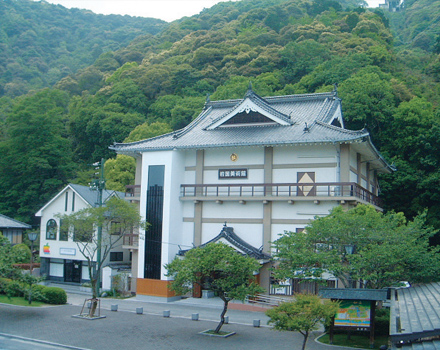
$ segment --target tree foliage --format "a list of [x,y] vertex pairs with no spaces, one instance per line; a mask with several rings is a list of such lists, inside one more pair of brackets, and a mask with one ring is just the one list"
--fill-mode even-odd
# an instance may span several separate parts
[[108,16],[96,15],[85,10],[69,9],[45,2],[23,1],[0,1],[0,11],[2,18],[0,25],[0,96],[5,95],[15,97],[34,89],[39,89],[51,86],[66,76],[90,65],[96,60],[95,65],[104,71],[114,69],[127,62],[120,56],[112,56],[111,52],[124,47],[138,36],[147,33],[155,34],[166,27],[166,23],[158,19],[112,15]]
[[322,324],[329,325],[331,321],[331,318],[335,316],[339,308],[339,303],[334,301],[326,300],[321,300],[321,298],[315,295],[307,294],[297,294],[294,301],[282,303],[278,306],[266,311],[266,315],[270,317],[269,324],[273,324],[274,329],[282,331],[299,331],[304,337],[302,346],[302,350],[305,350],[307,341],[311,331],[317,330],[319,325]]
[[[123,199],[112,197],[101,207],[90,207],[72,213],[58,216],[62,222],[61,229],[67,231],[70,237],[76,244],[80,252],[86,260],[92,288],[93,299],[99,297],[98,291],[99,291],[98,279],[102,272],[103,264],[107,259],[111,250],[122,245],[123,236],[131,233],[138,227],[142,227],[146,228],[147,224],[142,221],[136,205],[129,203]],[[90,311],[90,316],[94,316],[96,305]],[[102,235],[98,234],[99,226],[102,230]]]
[[[35,212],[71,178],[80,177],[87,165],[100,159],[114,157],[108,146],[115,142],[131,141],[169,130],[164,124],[175,130],[184,127],[201,112],[207,94],[216,99],[242,98],[250,82],[257,93],[262,96],[331,91],[338,82],[347,129],[368,128],[375,144],[399,169],[396,173],[382,177],[381,186],[386,210],[397,209],[411,219],[427,207],[427,220],[440,229],[440,224],[436,145],[440,82],[438,47],[439,24],[435,16],[440,5],[440,0],[405,1],[405,10],[393,13],[361,8],[366,3],[360,0],[252,0],[220,3],[194,16],[166,24],[162,21],[118,16],[104,16],[45,3],[24,0],[0,2],[0,97],[0,148],[6,155],[0,162],[0,188],[5,194],[0,200],[0,210],[15,217],[29,223]],[[38,143],[39,161],[20,163],[23,152],[13,151],[19,138],[12,138],[11,130],[19,108],[35,111],[35,116],[53,112],[53,108],[38,101],[39,94],[51,95],[60,112],[43,130],[56,123],[59,131],[50,135],[43,150]],[[55,90],[27,92],[44,86],[55,86]],[[29,124],[40,126],[38,118],[29,117]],[[410,125],[407,133],[401,125]],[[48,162],[53,171],[45,171]]]
[[13,216],[25,222],[30,222],[38,208],[50,198],[72,175],[75,167],[73,163],[70,141],[67,137],[64,122],[67,111],[65,93],[57,90],[45,89],[32,95],[26,96],[16,101],[6,120],[7,124],[5,139],[0,140],[0,191],[2,195],[0,199],[0,210],[3,214]]
[[[274,242],[275,256],[279,263],[274,272],[276,277],[281,279],[292,278],[314,278],[321,279],[324,272],[329,272],[340,280],[348,288],[351,280],[362,280],[367,288],[379,289],[395,285],[403,280],[415,283],[437,280],[440,269],[440,259],[438,255],[438,248],[429,247],[429,238],[436,232],[429,228],[425,227],[425,215],[418,216],[412,221],[407,221],[403,214],[390,212],[385,214],[376,211],[372,206],[360,205],[345,212],[342,207],[335,207],[328,216],[317,218],[306,227],[305,232],[287,232]],[[350,255],[345,254],[345,245],[355,245],[355,253]]]
[[196,284],[204,289],[213,291],[224,301],[224,308],[221,315],[221,320],[215,331],[217,334],[224,323],[224,316],[227,311],[228,304],[232,299],[244,300],[248,295],[251,296],[264,291],[255,281],[254,272],[259,270],[260,267],[258,261],[253,258],[242,255],[234,250],[231,246],[220,242],[216,243],[211,243],[188,251],[183,259],[176,258],[170,263],[165,266],[168,276],[173,278],[171,289],[180,294],[185,294],[192,290]]

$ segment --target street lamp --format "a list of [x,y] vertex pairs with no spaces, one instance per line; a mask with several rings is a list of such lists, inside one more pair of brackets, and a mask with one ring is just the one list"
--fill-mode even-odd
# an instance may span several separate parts
[[344,246],[345,254],[348,255],[352,255],[354,253],[355,249],[355,245],[351,244],[347,244],[345,245]]
[[30,275],[32,275],[33,267],[33,247],[34,243],[36,240],[38,236],[38,232],[32,232],[28,233],[28,238],[31,242],[31,251],[30,268]]
[[30,305],[32,301],[32,282],[33,262],[33,250],[34,240],[35,242],[39,234],[36,232],[32,232],[28,233],[28,238],[31,242],[31,254],[30,265],[29,282],[30,284],[28,301]]
[[[345,256],[354,254],[355,249],[355,245],[351,244],[345,244],[344,247],[345,252]],[[350,284],[350,288],[354,287],[353,286],[352,283],[353,283],[351,278],[351,274],[352,273],[348,272],[348,283]],[[348,265],[349,263],[347,259]]]

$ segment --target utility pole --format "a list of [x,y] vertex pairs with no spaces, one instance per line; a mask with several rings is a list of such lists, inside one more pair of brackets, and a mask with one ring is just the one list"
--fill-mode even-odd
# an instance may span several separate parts
[[[95,170],[99,170],[99,172],[96,172],[95,175],[99,174],[99,178],[92,181],[90,188],[97,191],[97,200],[96,204],[98,207],[102,207],[103,197],[103,190],[105,189],[104,166],[104,159],[101,157],[101,161],[93,164]],[[96,262],[98,269],[97,269],[95,264],[95,274],[97,270],[100,271],[101,259],[102,235],[102,225],[99,225],[97,229],[97,240],[98,244],[97,251],[97,260]],[[97,292],[96,290],[98,298],[100,294],[101,275],[100,272],[97,276],[97,286],[96,284]]]

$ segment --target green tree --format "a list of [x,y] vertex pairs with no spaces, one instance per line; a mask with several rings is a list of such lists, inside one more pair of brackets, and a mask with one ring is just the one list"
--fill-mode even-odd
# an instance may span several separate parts
[[158,121],[151,123],[146,122],[142,124],[137,126],[129,135],[124,141],[125,143],[138,141],[150,138],[168,133],[172,131],[171,126],[167,123]]
[[132,157],[124,155],[117,155],[116,159],[108,159],[105,163],[105,170],[106,188],[117,191],[125,192],[127,185],[134,185],[136,166],[136,160]]
[[302,350],[306,349],[306,344],[311,331],[317,330],[319,325],[322,324],[329,325],[332,319],[336,314],[339,308],[339,304],[340,303],[328,300],[322,300],[319,296],[307,294],[297,294],[295,297],[296,301],[285,302],[276,307],[266,311],[266,315],[271,319],[267,322],[274,325],[274,329],[282,331],[299,331],[304,337],[302,346]]
[[343,107],[344,111],[344,116],[349,127],[353,129],[361,129],[366,126],[376,137],[385,126],[387,121],[393,113],[395,108],[395,103],[392,86],[390,82],[390,77],[385,74],[375,67],[368,67],[361,70],[356,74],[346,80],[340,85],[339,92],[341,97],[344,101]]
[[[340,207],[334,208],[327,217],[318,217],[306,227],[306,233],[298,232],[287,232],[274,242],[275,257],[279,262],[279,266],[273,271],[276,277],[282,279],[297,277],[302,278],[313,278],[321,279],[324,272],[330,273],[339,279],[347,288],[352,280],[362,280],[366,287],[377,289],[388,287],[396,284],[403,280],[415,283],[437,280],[440,269],[440,258],[438,254],[439,248],[429,247],[429,238],[435,234],[434,230],[425,227],[426,215],[418,215],[413,221],[407,221],[403,214],[390,212],[385,214],[376,211],[372,206],[360,205],[347,211]],[[355,253],[350,255],[346,254],[345,248],[349,245],[355,246]]]
[[58,90],[45,89],[17,100],[7,119],[6,135],[4,140],[0,140],[0,194],[0,212],[13,216],[25,222],[31,222],[37,209],[47,202],[72,175],[75,168],[72,159],[71,144],[66,134],[64,123],[67,112],[67,94]]
[[9,240],[0,233],[0,277],[13,279],[18,277],[20,273],[18,269],[13,266],[14,263],[16,263],[15,254],[13,250],[12,251],[12,246]]
[[218,243],[210,243],[206,245],[189,250],[185,255],[184,259],[177,258],[165,266],[168,276],[173,278],[171,289],[180,294],[185,294],[193,289],[196,284],[201,286],[204,289],[214,291],[224,303],[221,319],[214,333],[218,333],[224,323],[224,317],[227,311],[228,303],[234,299],[244,300],[248,295],[251,296],[264,291],[255,281],[253,273],[259,270],[260,266],[257,260],[239,253],[229,246],[220,242]]
[[[62,229],[67,230],[70,237],[75,241],[79,251],[87,261],[88,270],[92,287],[93,305],[90,310],[90,316],[93,317],[96,311],[99,288],[98,281],[101,275],[104,262],[107,260],[111,250],[121,246],[124,235],[132,233],[136,228],[141,227],[146,228],[146,223],[142,221],[136,205],[129,203],[123,199],[112,197],[101,207],[91,207],[80,210],[68,215],[58,215],[62,221]],[[102,235],[97,234],[97,227],[102,227]]]

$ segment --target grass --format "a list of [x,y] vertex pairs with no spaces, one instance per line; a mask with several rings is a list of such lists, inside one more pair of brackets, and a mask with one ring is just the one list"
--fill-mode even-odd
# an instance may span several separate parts
[[[334,334],[333,345],[352,347],[355,348],[370,349],[369,335],[356,335],[352,334],[350,338],[351,339],[347,339],[347,334]],[[375,345],[373,349],[379,349],[381,345],[388,344],[388,336],[375,336]],[[330,335],[326,334],[319,338],[318,341],[326,344],[329,344],[329,336]]]
[[45,303],[36,301],[32,301],[32,305],[31,303],[30,306],[28,300],[23,298],[24,297],[13,297],[9,298],[5,295],[0,295],[0,303],[8,304],[12,305],[23,306],[38,307],[46,305]]

